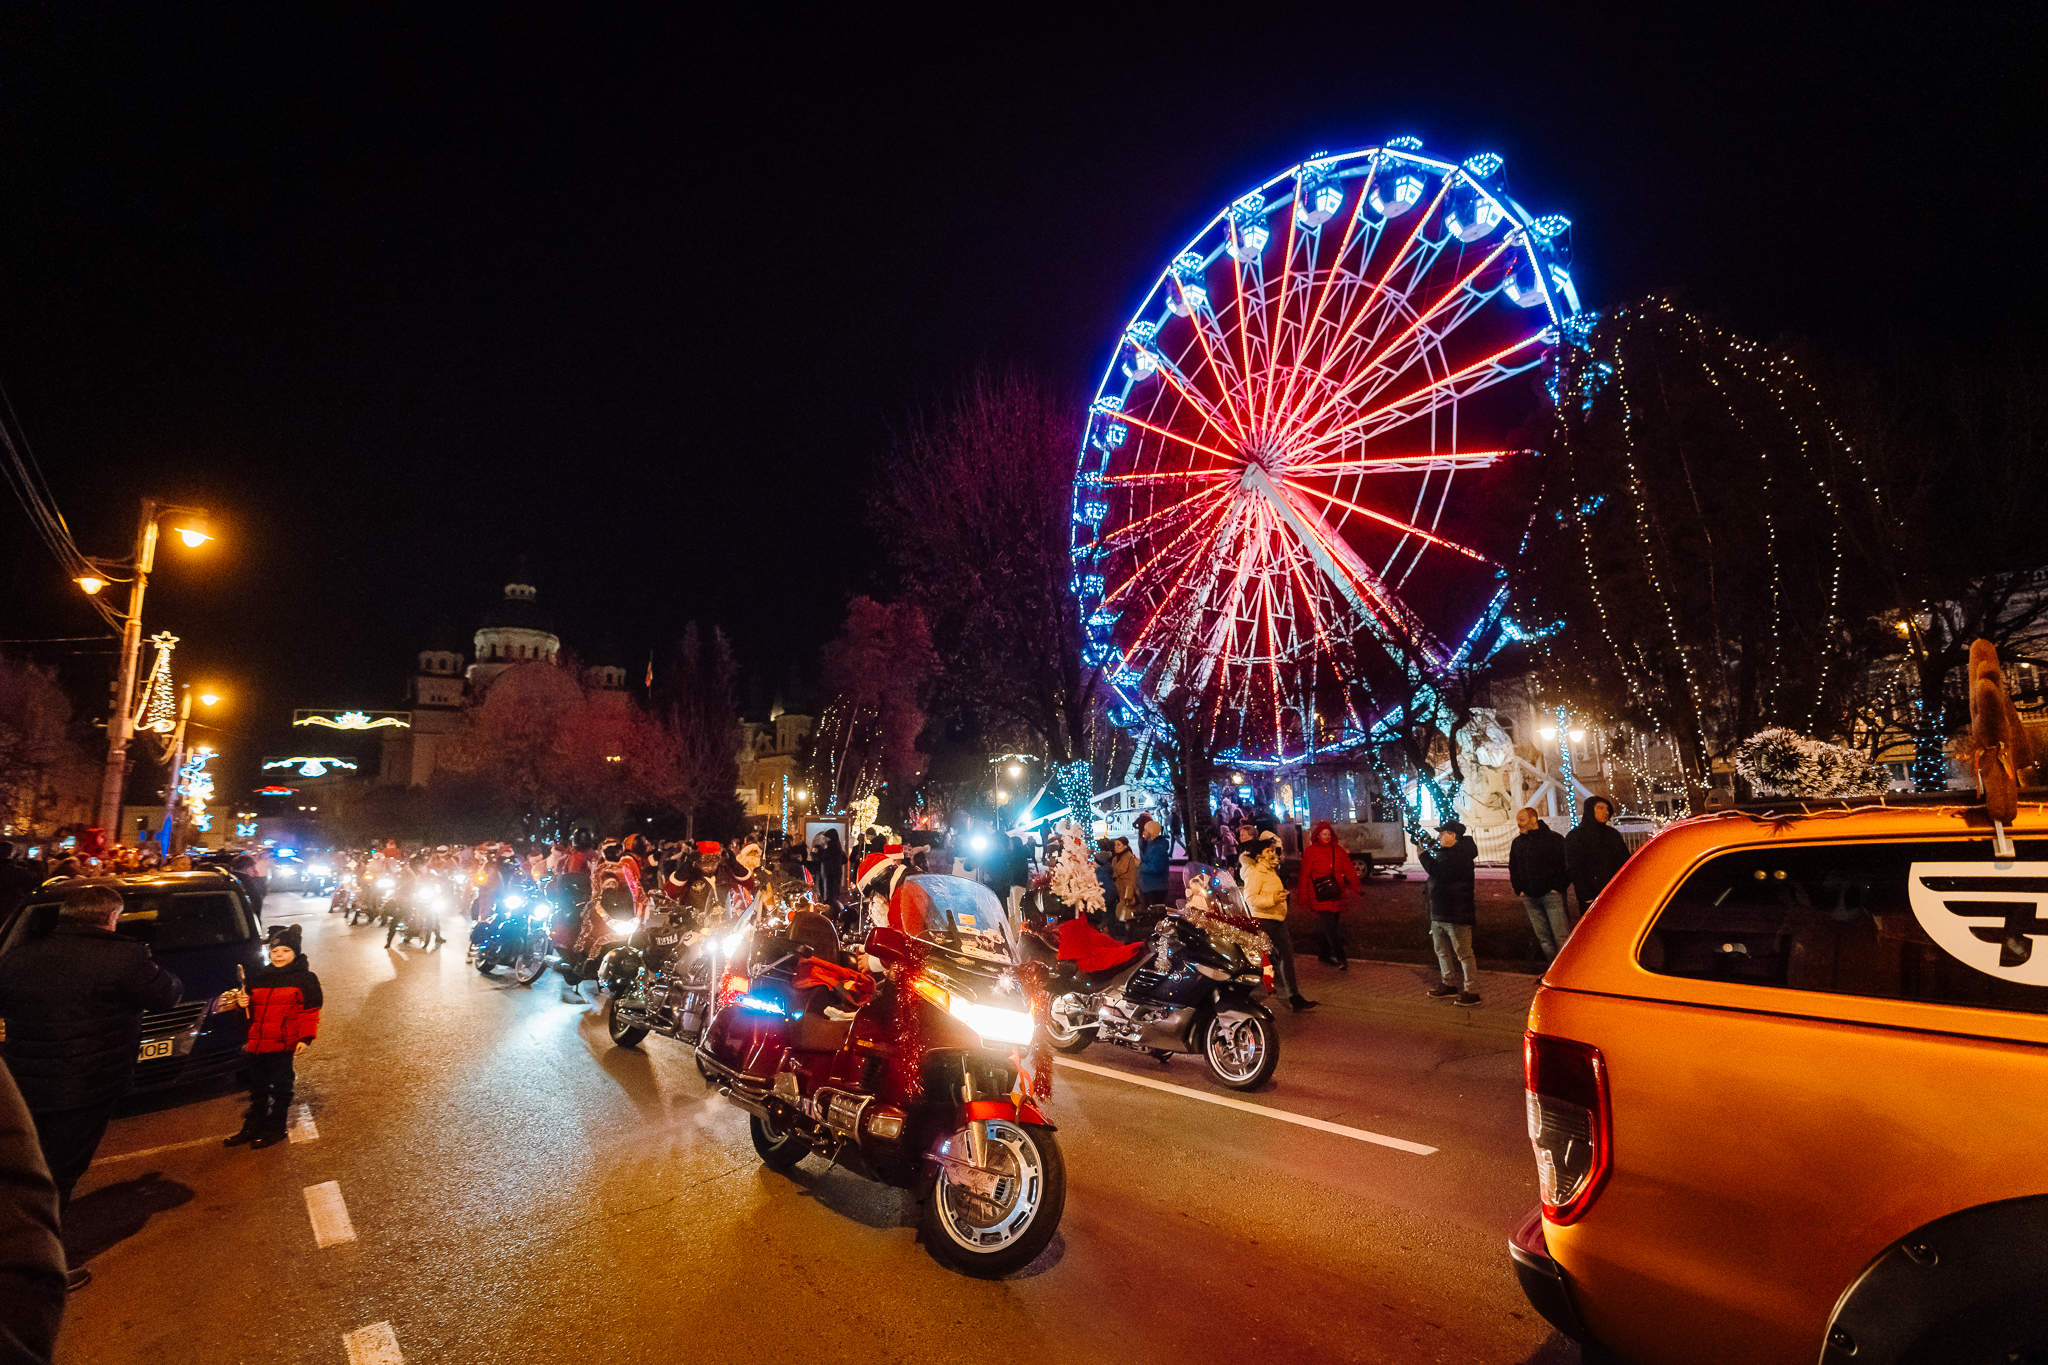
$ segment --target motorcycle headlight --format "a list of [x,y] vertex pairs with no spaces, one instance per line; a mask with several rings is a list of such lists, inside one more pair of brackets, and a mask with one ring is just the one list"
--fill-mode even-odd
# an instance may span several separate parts
[[394,879],[386,878],[378,880],[377,885],[380,889],[389,890],[394,889],[396,884]]
[[1028,1012],[979,1003],[956,994],[929,978],[919,977],[914,987],[918,994],[942,1008],[973,1030],[985,1041],[1029,1045],[1033,1036],[1033,1020]]
[[526,904],[526,898],[522,895],[514,893],[502,897],[502,904],[509,909],[518,909]]
[[324,865],[314,865],[309,868],[311,875],[323,878],[330,875],[330,868]]
[[1210,979],[1220,981],[1230,979],[1232,974],[1227,970],[1214,967],[1204,963],[1197,962],[1193,964],[1198,973]]
[[730,957],[737,955],[745,945],[747,936],[747,931],[743,929],[732,934],[725,939],[722,945],[722,950],[725,956]]
[[612,930],[621,933],[631,933],[637,926],[637,921],[631,918],[614,918],[609,921]]

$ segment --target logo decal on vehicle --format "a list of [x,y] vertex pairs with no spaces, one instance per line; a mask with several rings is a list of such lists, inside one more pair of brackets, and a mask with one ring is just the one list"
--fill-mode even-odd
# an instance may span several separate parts
[[1917,921],[1938,946],[1968,967],[1999,979],[2025,985],[2048,986],[2048,918],[2041,913],[2048,900],[2048,862],[1980,862],[1912,863],[1908,879],[1909,900]]

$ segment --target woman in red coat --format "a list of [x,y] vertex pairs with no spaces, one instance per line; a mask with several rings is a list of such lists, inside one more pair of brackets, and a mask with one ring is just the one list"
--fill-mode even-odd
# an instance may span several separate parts
[[1324,820],[1315,825],[1309,845],[1305,848],[1295,893],[1297,902],[1312,908],[1316,912],[1320,939],[1319,960],[1340,970],[1349,970],[1341,919],[1345,894],[1362,890],[1362,884],[1349,853],[1336,841],[1332,824]]

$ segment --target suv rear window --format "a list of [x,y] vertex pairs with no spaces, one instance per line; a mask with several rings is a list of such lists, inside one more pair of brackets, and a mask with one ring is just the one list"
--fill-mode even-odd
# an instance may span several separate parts
[[1644,969],[1664,975],[1811,991],[2048,1014],[2048,841],[2018,841],[2016,862],[1993,862],[1987,839],[1919,843],[1855,843],[1736,850],[1716,856],[1691,873],[1659,914],[1638,958]]

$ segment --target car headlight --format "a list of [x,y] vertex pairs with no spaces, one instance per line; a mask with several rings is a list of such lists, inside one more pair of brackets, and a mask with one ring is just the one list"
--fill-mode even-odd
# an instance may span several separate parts
[[983,1040],[1027,1045],[1032,1041],[1034,1024],[1029,1012],[978,1003],[956,994],[929,978],[919,977],[913,986],[917,993],[941,1008],[976,1032]]

